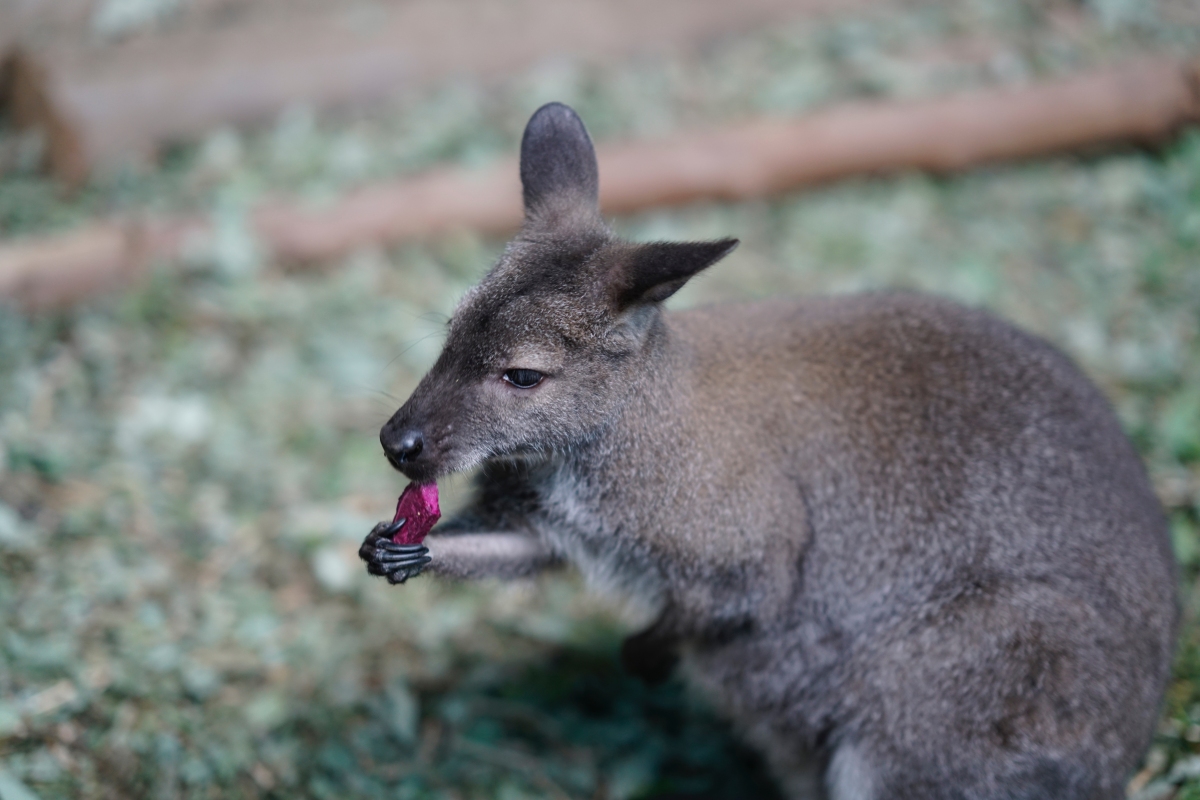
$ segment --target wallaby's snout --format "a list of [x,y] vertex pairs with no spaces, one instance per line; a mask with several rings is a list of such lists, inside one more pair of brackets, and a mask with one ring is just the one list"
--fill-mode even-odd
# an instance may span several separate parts
[[419,457],[424,447],[424,438],[420,431],[413,429],[404,430],[398,433],[391,433],[386,426],[381,433],[381,442],[389,462],[398,469],[402,469],[404,464],[411,464]]
[[419,391],[381,427],[379,438],[386,458],[393,468],[405,475],[408,479],[422,483],[436,480],[445,468],[447,430],[453,430],[453,426],[448,419],[437,415],[435,406],[432,415],[430,407],[424,402],[425,393]]
[[418,425],[402,408],[380,430],[380,441],[386,458],[393,467],[414,481],[426,477],[417,473],[425,471],[426,464],[420,463],[422,454],[426,452],[426,441],[422,426]]

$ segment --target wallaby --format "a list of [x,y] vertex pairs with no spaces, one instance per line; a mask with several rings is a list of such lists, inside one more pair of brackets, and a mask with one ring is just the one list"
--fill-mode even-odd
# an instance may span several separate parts
[[397,524],[380,523],[360,550],[371,572],[401,583],[422,570],[460,578],[526,576],[563,561],[576,565],[591,584],[638,599],[655,610],[657,622],[625,643],[623,659],[649,678],[662,678],[680,653],[687,671],[764,752],[789,796],[849,800],[1115,800],[1149,742],[1168,677],[1178,619],[1175,570],[1163,515],[1138,457],[1100,392],[1057,349],[979,310],[920,294],[894,293],[729,305],[666,313],[661,304],[691,277],[729,253],[737,241],[634,244],[615,237],[598,210],[598,162],[579,116],[562,104],[537,110],[521,141],[524,225],[483,280],[460,301],[438,361],[380,433],[386,457],[418,484],[480,466],[475,496],[465,513],[434,530],[424,546],[392,543]]

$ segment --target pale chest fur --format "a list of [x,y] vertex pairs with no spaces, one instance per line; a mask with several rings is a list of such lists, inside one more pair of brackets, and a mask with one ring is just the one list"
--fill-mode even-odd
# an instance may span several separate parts
[[664,590],[664,581],[650,551],[635,528],[636,523],[603,499],[604,492],[591,481],[585,480],[579,475],[579,466],[561,464],[543,474],[536,486],[540,502],[538,530],[543,539],[561,556],[578,568],[591,588],[604,594],[636,602],[652,608],[659,606]]

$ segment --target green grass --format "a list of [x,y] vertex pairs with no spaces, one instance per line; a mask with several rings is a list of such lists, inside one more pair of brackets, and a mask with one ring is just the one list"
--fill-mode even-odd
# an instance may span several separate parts
[[[502,245],[464,234],[388,251],[369,249],[318,270],[288,273],[263,262],[243,223],[246,206],[268,189],[328,198],[364,180],[407,172],[445,158],[475,164],[512,151],[527,113],[546,98],[573,102],[599,137],[660,133],[754,113],[786,113],[849,97],[914,95],[1059,72],[1143,52],[1195,48],[1200,31],[1170,24],[1135,5],[1107,1],[1072,34],[1053,27],[1033,5],[980,1],[782,28],[729,41],[697,55],[650,58],[609,68],[547,66],[488,89],[462,84],[407,98],[373,115],[325,120],[292,111],[273,129],[248,135],[221,132],[150,170],[101,176],[78,196],[65,197],[38,176],[19,172],[0,179],[0,233],[15,235],[65,228],[100,212],[158,209],[212,214],[222,234],[185,263],[168,265],[134,290],[49,316],[0,309],[0,796],[20,799],[18,783],[42,797],[647,797],[683,790],[729,797],[767,797],[762,767],[706,705],[677,682],[649,691],[620,673],[614,659],[627,616],[584,592],[570,573],[531,583],[458,586],[422,578],[399,590],[368,580],[353,554],[362,535],[390,510],[402,482],[379,457],[375,433],[438,353],[440,321]],[[1148,778],[1200,797],[1186,760],[1200,754],[1200,640],[1196,623],[1200,527],[1200,132],[1190,132],[1165,149],[1004,166],[939,180],[918,176],[856,181],[763,202],[662,211],[616,221],[620,231],[637,238],[739,236],[742,248],[671,301],[678,306],[737,298],[902,286],[936,292],[986,307],[1059,344],[1104,388],[1144,457],[1172,521],[1187,623]],[[944,64],[927,54],[967,36],[996,41],[1007,56],[984,66]],[[463,501],[463,485],[444,486],[448,506]]]

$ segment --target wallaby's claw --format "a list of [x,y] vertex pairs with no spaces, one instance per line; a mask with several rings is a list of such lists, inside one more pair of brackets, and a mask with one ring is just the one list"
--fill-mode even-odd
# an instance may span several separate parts
[[375,554],[375,560],[379,563],[383,564],[406,565],[418,561],[427,554],[428,548],[420,544],[406,545],[401,545],[389,542],[385,543],[381,542],[377,546],[377,550]]
[[407,579],[417,576],[432,559],[428,554],[428,548],[421,544],[397,544],[390,539],[403,525],[405,520],[401,519],[392,523],[382,522],[374,528],[364,541],[359,551],[359,556],[367,565],[369,574],[386,577],[390,584],[403,584]]

